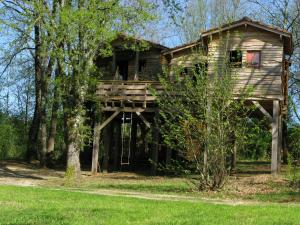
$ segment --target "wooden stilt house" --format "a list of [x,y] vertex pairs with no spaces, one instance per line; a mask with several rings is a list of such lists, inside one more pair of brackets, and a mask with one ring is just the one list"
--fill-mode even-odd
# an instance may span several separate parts
[[[143,52],[128,50],[116,46],[113,56],[102,62],[104,66],[110,66],[106,71],[110,71],[105,78],[99,85],[98,93],[103,105],[103,110],[107,112],[106,117],[98,127],[98,129],[107,128],[112,121],[119,117],[119,123],[125,121],[129,114],[133,113],[136,120],[135,124],[139,123],[146,128],[152,129],[152,136],[155,140],[148,155],[155,163],[160,159],[171,160],[171,151],[165,148],[164,156],[160,157],[159,149],[161,148],[158,131],[153,118],[157,115],[158,109],[155,103],[155,97],[151,95],[150,87],[158,89],[162,88],[157,81],[157,74],[162,72],[162,66],[169,66],[172,76],[172,68],[182,66],[183,74],[187,74],[190,69],[200,65],[206,67],[209,75],[219,73],[218,68],[225,61],[230,63],[235,72],[236,82],[235,92],[237,100],[241,91],[251,86],[253,90],[247,99],[248,103],[257,106],[257,117],[264,116],[269,119],[272,129],[272,157],[271,170],[273,174],[279,173],[282,153],[284,148],[282,139],[284,119],[287,115],[289,57],[293,50],[291,34],[284,30],[254,21],[248,18],[244,18],[235,22],[205,31],[200,34],[199,40],[171,49],[149,42],[149,48]],[[114,156],[117,157],[120,153],[117,145],[114,150],[106,149],[104,155],[106,155],[103,164],[106,168],[109,161],[109,151],[115,151]],[[130,144],[134,150],[137,129],[133,127],[130,131],[134,137]],[[114,160],[115,169],[120,164],[119,160]],[[156,173],[156,167],[153,163],[152,174]],[[107,143],[111,139],[109,133]],[[133,157],[134,161],[135,154],[133,150]],[[106,148],[112,145],[106,144]],[[121,119],[121,115],[126,115]]]

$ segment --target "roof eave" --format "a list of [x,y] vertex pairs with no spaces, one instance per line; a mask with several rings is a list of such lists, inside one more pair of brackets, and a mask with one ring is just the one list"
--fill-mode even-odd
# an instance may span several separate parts
[[241,26],[246,25],[246,24],[252,26],[268,31],[280,35],[291,38],[291,34],[287,32],[285,32],[278,30],[267,27],[263,25],[261,25],[248,21],[242,21],[239,23],[235,24],[226,26],[222,28],[210,31],[205,31],[201,33],[201,36],[204,37],[218,33],[231,29]]

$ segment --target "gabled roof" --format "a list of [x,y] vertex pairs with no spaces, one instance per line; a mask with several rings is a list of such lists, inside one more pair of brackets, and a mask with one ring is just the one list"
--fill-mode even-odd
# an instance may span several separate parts
[[145,42],[150,45],[149,46],[162,50],[168,50],[169,48],[158,43],[156,43],[152,41],[146,40],[139,37],[134,37],[127,35],[123,33],[119,33],[116,39],[116,40],[121,39],[125,41],[132,41],[141,42]]
[[228,30],[241,26],[249,25],[272,33],[277,34],[284,38],[285,38],[285,49],[286,53],[291,54],[293,49],[292,38],[292,34],[286,30],[273,26],[262,23],[263,22],[253,20],[247,17],[243,17],[242,19],[229,23],[222,25],[219,27],[214,28],[201,32],[201,37],[204,38],[210,35],[211,35]]
[[201,46],[202,44],[202,40],[200,39],[198,40],[184,44],[174,47],[170,49],[168,49],[163,51],[163,55],[166,55],[177,52],[178,51],[180,51],[185,49],[192,48],[192,47],[200,45]]
[[271,32],[282,35],[287,37],[291,37],[292,35],[291,33],[286,30],[273,26],[262,23],[263,22],[253,20],[248,17],[243,17],[242,19],[229,23],[221,25],[220,27],[217,27],[201,32],[201,36],[203,37],[215,33],[223,31],[237,27],[243,25],[248,24],[246,25],[251,25],[258,28],[266,30],[270,32]]

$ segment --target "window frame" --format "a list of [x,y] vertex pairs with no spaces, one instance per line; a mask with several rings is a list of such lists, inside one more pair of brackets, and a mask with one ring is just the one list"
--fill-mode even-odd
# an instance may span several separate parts
[[[243,66],[242,67],[243,61],[243,52],[244,51],[235,49],[233,50],[229,50],[229,61],[228,59],[230,67],[237,68],[242,68]],[[232,57],[232,52],[238,52],[236,53],[240,52],[241,56],[240,54],[240,62],[234,62],[230,60],[234,57]]]
[[[261,58],[262,51],[260,50],[247,50],[246,55],[246,66],[249,68],[260,68],[261,66],[261,60],[262,56]],[[248,62],[248,53],[259,53],[259,61],[257,65],[253,64]]]

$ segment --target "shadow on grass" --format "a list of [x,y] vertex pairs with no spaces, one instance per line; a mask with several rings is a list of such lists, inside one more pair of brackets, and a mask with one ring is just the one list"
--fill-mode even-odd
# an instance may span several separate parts
[[255,195],[254,198],[263,201],[275,202],[282,203],[287,203],[291,202],[298,203],[300,202],[300,190],[297,190],[293,191],[289,191],[276,193],[260,194]]
[[29,175],[28,174],[17,171],[13,171],[5,167],[1,167],[0,170],[0,178],[9,178],[7,177],[14,178],[18,178],[23,179],[25,178],[30,179],[43,180],[43,178],[37,176]]
[[243,175],[255,175],[266,174],[270,174],[270,162],[266,161],[240,161],[239,160],[238,165],[237,173]]

